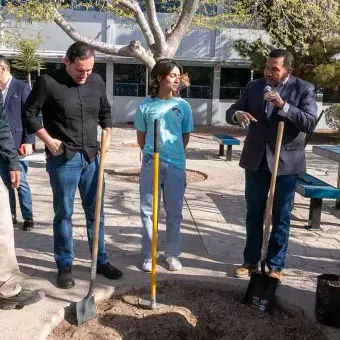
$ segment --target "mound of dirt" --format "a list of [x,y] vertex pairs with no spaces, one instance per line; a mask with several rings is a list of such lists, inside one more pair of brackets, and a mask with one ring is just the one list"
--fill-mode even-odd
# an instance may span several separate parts
[[[119,170],[119,171],[107,169],[105,171],[108,175],[120,178],[128,181],[135,182],[139,182],[140,172],[140,168],[127,168],[129,169]],[[204,181],[207,177],[207,175],[199,171],[187,169],[186,172],[186,179],[188,184],[198,182]]]
[[74,320],[64,321],[54,330],[47,340],[123,340],[259,340],[327,340],[314,323],[306,320],[301,313],[277,311],[272,315],[261,313],[253,307],[241,304],[242,297],[235,293],[212,290],[203,287],[174,282],[161,284],[158,288],[158,294],[165,294],[166,304],[164,308],[153,310],[142,309],[138,305],[138,296],[149,292],[145,290],[131,292],[99,303],[97,307],[98,317],[79,327],[74,325]]

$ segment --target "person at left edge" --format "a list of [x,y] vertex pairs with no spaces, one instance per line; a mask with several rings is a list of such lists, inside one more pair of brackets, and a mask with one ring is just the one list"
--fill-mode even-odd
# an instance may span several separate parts
[[[21,155],[26,156],[32,153],[32,146],[34,142],[34,135],[28,134],[22,123],[22,115],[24,104],[31,90],[28,84],[12,76],[10,72],[10,66],[9,62],[4,56],[0,56],[0,87],[2,91],[4,107],[5,113],[10,125],[13,140],[16,148]],[[28,165],[28,161],[20,160],[21,172],[22,173],[19,186],[17,189],[19,202],[22,215],[24,220],[23,227],[23,231],[28,231],[34,228],[32,205],[32,198],[30,188],[27,179]],[[0,161],[0,174],[8,190],[9,194],[10,207],[12,216],[13,224],[17,224],[16,203],[15,191],[12,187],[9,175],[8,165]]]
[[[74,257],[72,231],[72,217],[75,193],[78,186],[86,219],[87,232],[90,251],[92,247],[95,213],[96,190],[99,164],[98,155],[97,128],[98,124],[107,131],[107,140],[106,151],[110,146],[112,122],[111,115],[111,109],[107,99],[105,85],[101,77],[92,71],[94,64],[94,50],[87,44],[83,42],[76,42],[67,49],[65,60],[66,69],[60,69],[49,75],[45,74],[38,78],[34,87],[25,104],[24,123],[30,133],[34,133],[45,143],[47,156],[46,167],[49,176],[53,194],[54,218],[53,224],[54,238],[54,254],[58,270],[57,279],[58,288],[72,288],[75,284],[71,273]],[[103,200],[101,211],[97,271],[109,279],[117,279],[122,275],[121,271],[110,264],[106,251],[104,238],[105,234]],[[37,117],[42,111],[44,128]]]
[[[45,295],[42,290],[31,290],[24,288],[19,284],[20,278],[20,271],[15,253],[14,232],[10,208],[8,191],[0,178],[0,259],[0,309],[7,310],[16,309],[20,309],[25,306],[33,304],[41,300]],[[10,181],[13,188],[18,188],[20,181],[20,177],[21,169],[18,154],[15,148],[9,124],[3,109],[2,100],[2,96],[0,93],[0,160],[6,163],[8,166]]]

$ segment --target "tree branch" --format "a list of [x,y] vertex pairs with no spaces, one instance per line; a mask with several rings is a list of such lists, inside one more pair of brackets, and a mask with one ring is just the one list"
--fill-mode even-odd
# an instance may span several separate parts
[[99,42],[92,40],[86,36],[79,33],[66,21],[60,13],[56,9],[54,22],[72,39],[75,41],[82,41],[87,43],[96,50],[102,52],[106,54],[136,58],[143,62],[147,67],[151,68],[155,63],[152,55],[150,51],[145,49],[141,46],[140,42],[136,41],[131,41],[129,45],[116,45],[110,44],[103,42]]
[[166,41],[171,48],[175,53],[181,40],[190,27],[194,14],[200,0],[188,0],[184,2],[181,14],[175,26],[171,31],[167,37]]
[[[120,0],[116,5],[127,9],[133,12],[134,13],[134,17],[142,32],[145,38],[147,43],[150,48],[154,45],[155,41],[153,34],[147,21],[137,1],[133,0]],[[109,4],[113,1],[108,1]]]
[[156,44],[157,44],[160,49],[158,52],[162,53],[166,48],[166,43],[165,36],[159,23],[157,16],[154,0],[145,0],[145,5],[146,5],[148,21],[149,21],[151,29],[155,39]]

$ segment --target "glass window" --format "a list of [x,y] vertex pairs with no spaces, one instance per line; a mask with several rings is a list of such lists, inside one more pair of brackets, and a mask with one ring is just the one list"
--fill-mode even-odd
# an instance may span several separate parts
[[183,66],[184,73],[188,73],[190,80],[190,86],[187,88],[182,90],[180,94],[182,98],[194,98],[211,99],[212,97],[213,72],[213,68],[211,67]]
[[221,68],[221,80],[220,95],[220,99],[238,99],[243,92],[248,82],[250,81],[251,71],[250,69],[225,68],[224,68]]
[[157,12],[166,13],[172,12],[175,9],[180,6],[180,1],[176,0],[163,1],[161,0],[159,1],[155,1],[155,5],[156,9]]
[[[180,6],[180,1],[178,0],[156,0],[155,3],[156,12],[167,13],[171,12],[176,8]],[[142,0],[137,0],[142,11],[144,12],[146,11],[145,2]]]
[[93,72],[99,74],[102,78],[103,79],[105,84],[106,84],[106,63],[95,63],[93,68]]
[[[17,79],[27,82],[27,74],[24,70],[20,70],[13,67],[11,67],[11,74]],[[33,73],[34,72],[31,72],[31,78]],[[8,61],[11,63],[11,60]]]
[[255,70],[253,72],[253,80],[258,79],[260,79],[264,77],[264,75],[263,71]]
[[217,15],[217,7],[216,5],[206,4],[204,5],[199,5],[199,6],[196,11],[197,14],[200,14],[204,16],[213,16]]
[[[75,10],[86,11],[99,11],[101,10],[100,3],[96,0],[71,0],[71,8]],[[86,5],[81,5],[84,4]],[[69,2],[68,0],[67,2]]]
[[146,95],[146,91],[145,82],[146,72],[145,65],[125,64],[114,64],[114,96],[131,96],[142,97]]
[[340,103],[340,92],[338,91],[327,90],[323,90],[323,102],[326,103]]
[[[40,70],[40,74],[48,74],[52,73],[57,70],[65,67],[65,63],[57,63],[48,62],[44,63],[44,67],[45,68]],[[98,73],[103,79],[106,84],[106,64],[104,63],[95,63],[93,68],[93,72]],[[11,68],[11,73],[15,78],[27,81],[27,76],[25,71],[14,69],[16,68]],[[32,86],[34,86],[34,84],[38,75],[38,71],[32,71],[31,74]]]

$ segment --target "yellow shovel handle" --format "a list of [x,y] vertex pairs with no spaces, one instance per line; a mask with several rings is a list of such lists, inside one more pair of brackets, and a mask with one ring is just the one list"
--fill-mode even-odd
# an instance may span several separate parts
[[152,259],[151,282],[151,307],[152,309],[156,308],[156,268],[157,246],[158,220],[159,187],[159,121],[157,118],[154,123],[154,153],[153,176],[153,221],[152,244]]

